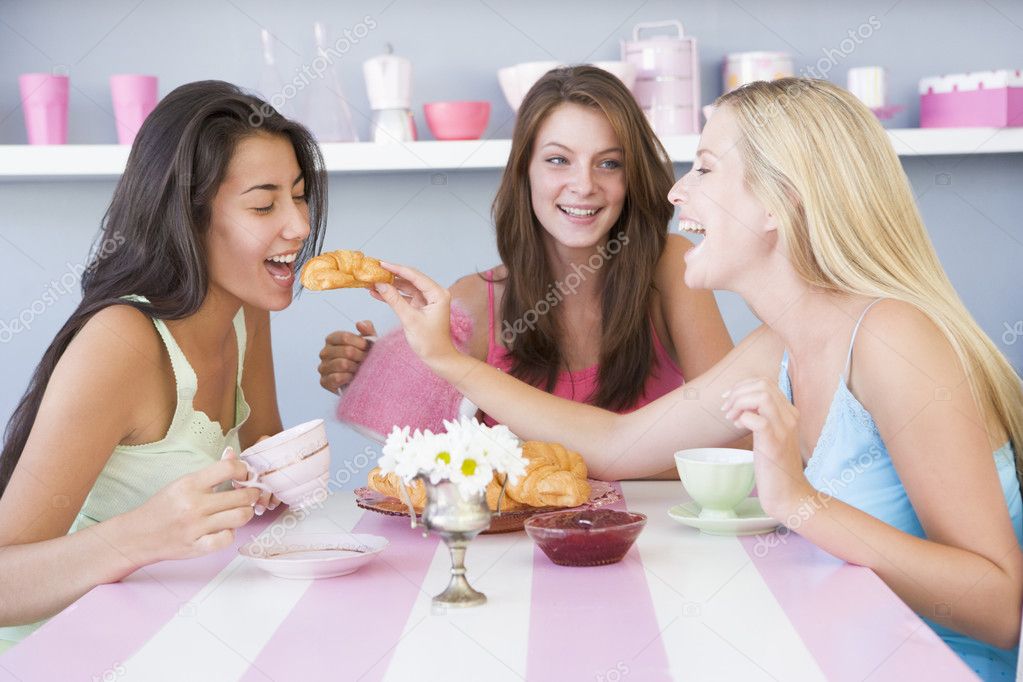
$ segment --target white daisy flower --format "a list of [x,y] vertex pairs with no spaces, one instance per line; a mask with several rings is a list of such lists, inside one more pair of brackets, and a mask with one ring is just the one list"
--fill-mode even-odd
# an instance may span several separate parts
[[379,463],[383,473],[394,472],[407,482],[419,475],[427,475],[433,484],[448,479],[457,484],[463,496],[480,493],[484,491],[496,472],[506,475],[512,484],[524,474],[527,462],[522,455],[521,442],[504,426],[486,427],[474,419],[464,417],[457,421],[444,421],[446,433],[435,434],[430,431],[410,433],[409,427],[393,429],[386,440]]

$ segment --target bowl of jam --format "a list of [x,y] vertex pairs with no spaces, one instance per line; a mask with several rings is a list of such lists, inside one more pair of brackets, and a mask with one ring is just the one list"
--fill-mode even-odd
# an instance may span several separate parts
[[626,554],[646,524],[647,518],[645,514],[605,509],[589,509],[578,511],[553,512],[534,516],[525,521],[525,531],[554,564],[566,566],[599,566],[619,562]]

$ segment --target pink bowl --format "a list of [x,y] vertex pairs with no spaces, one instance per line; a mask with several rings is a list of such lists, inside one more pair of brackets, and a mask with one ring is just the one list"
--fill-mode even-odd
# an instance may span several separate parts
[[436,140],[472,140],[479,139],[485,130],[489,119],[491,104],[487,101],[454,101],[428,103],[423,106],[426,122]]

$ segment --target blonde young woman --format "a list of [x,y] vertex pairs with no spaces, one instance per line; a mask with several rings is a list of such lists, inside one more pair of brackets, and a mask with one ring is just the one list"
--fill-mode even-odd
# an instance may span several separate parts
[[[710,291],[691,291],[679,276],[690,241],[667,232],[673,209],[662,200],[675,179],[671,163],[631,94],[617,78],[592,66],[578,66],[551,70],[530,90],[519,109],[510,156],[493,208],[501,264],[485,273],[466,276],[451,286],[452,295],[474,320],[469,355],[553,394],[618,411],[633,410],[679,387],[685,376],[698,376],[719,361],[733,346]],[[327,337],[320,364],[321,385],[333,392],[352,380],[369,346],[364,337],[348,332],[336,332]],[[357,325],[362,335],[376,332],[368,320]],[[678,477],[670,461],[664,466],[666,476]]]
[[1015,666],[1023,589],[1023,514],[1020,495],[1023,401],[1019,378],[959,301],[930,243],[897,156],[872,113],[844,90],[821,80],[785,79],[753,84],[722,97],[703,134],[696,164],[668,196],[682,210],[681,228],[706,235],[700,245],[686,254],[685,282],[692,288],[728,289],[740,294],[764,323],[710,371],[642,409],[623,415],[555,399],[454,350],[446,328],[450,294],[414,269],[388,265],[404,279],[373,292],[398,313],[410,344],[431,368],[522,437],[560,441],[584,454],[594,474],[611,479],[642,476],[663,470],[680,447],[720,445],[752,432],[758,489],[765,510],[829,552],[852,563],[870,567],[985,679],[1010,679]]

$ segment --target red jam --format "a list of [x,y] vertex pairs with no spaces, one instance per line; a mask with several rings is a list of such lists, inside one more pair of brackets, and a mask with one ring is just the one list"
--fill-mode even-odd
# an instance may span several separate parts
[[532,517],[525,522],[525,531],[555,564],[570,566],[594,566],[616,563],[624,557],[645,525],[647,517],[643,514],[603,509],[557,512]]

